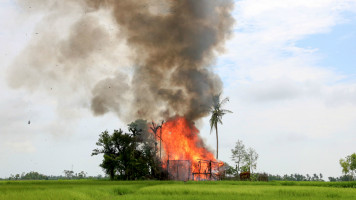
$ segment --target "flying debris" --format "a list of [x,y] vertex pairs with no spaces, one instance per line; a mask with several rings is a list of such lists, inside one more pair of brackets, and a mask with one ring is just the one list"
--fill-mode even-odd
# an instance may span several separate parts
[[29,119],[28,124],[30,124],[31,123]]

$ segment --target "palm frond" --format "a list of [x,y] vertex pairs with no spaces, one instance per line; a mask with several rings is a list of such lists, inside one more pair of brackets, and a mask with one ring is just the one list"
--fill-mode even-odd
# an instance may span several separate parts
[[233,113],[232,111],[225,109],[221,109],[221,106],[230,100],[229,99],[228,96],[221,101],[220,102],[221,93],[218,93],[220,94],[214,96],[213,99],[213,104],[210,108],[209,112],[211,113],[211,117],[209,121],[210,127],[210,135],[213,130],[219,124],[223,124],[222,121],[222,116],[223,116],[228,113]]
[[214,126],[214,117],[213,115],[209,121],[210,125],[210,135],[212,131]]
[[220,102],[220,106],[222,106],[227,102],[229,102],[229,98],[227,97]]
[[228,113],[234,113],[231,111],[226,109],[222,109],[221,112],[225,114]]

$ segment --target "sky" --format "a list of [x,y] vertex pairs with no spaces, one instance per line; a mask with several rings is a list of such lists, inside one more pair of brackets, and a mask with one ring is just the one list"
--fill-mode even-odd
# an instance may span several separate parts
[[[308,174],[321,173],[326,177],[342,175],[339,159],[356,152],[356,25],[356,0],[242,0],[236,1],[233,15],[236,21],[230,40],[226,42],[224,53],[219,55],[214,67],[215,72],[220,76],[224,84],[224,96],[230,97],[230,101],[225,107],[234,113],[223,116],[223,124],[219,128],[219,158],[231,164],[231,151],[238,139],[242,140],[246,146],[254,148],[259,155],[256,171],[282,175],[294,173]],[[26,16],[13,0],[0,0],[0,89],[1,93],[0,110],[0,177],[7,177],[11,174],[34,171],[49,175],[63,175],[63,170],[72,169],[76,172],[84,171],[93,176],[104,173],[99,166],[102,156],[90,156],[100,133],[106,130],[110,131],[120,128],[126,129],[126,124],[110,113],[103,116],[94,116],[85,104],[58,99],[55,94],[34,90],[12,89],[7,82],[7,73],[10,66],[32,38],[36,36],[36,25],[41,18],[41,14]],[[205,118],[197,124],[201,131],[201,136],[211,149],[215,148],[215,134],[210,134],[209,119]]]

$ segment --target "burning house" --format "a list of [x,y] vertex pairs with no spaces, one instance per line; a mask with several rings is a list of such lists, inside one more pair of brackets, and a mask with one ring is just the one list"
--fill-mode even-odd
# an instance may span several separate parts
[[195,127],[194,123],[190,122],[184,117],[176,117],[170,120],[169,120],[161,126],[161,135],[159,139],[161,142],[163,151],[161,159],[164,169],[166,169],[168,173],[169,179],[178,180],[218,180],[220,175],[220,168],[223,164],[223,163],[215,159],[213,153],[208,150],[199,135],[199,130]]

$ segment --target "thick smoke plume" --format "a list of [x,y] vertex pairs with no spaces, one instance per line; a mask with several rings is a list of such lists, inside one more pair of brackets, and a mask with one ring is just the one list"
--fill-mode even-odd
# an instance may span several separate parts
[[23,87],[32,91],[56,88],[57,96],[62,99],[69,99],[73,96],[80,94],[85,105],[91,108],[95,115],[100,115],[110,112],[115,112],[122,120],[129,121],[139,118],[154,120],[164,119],[177,115],[183,116],[190,120],[199,119],[207,114],[207,108],[212,102],[212,96],[222,92],[222,83],[219,77],[213,73],[211,67],[217,54],[223,51],[224,42],[229,38],[233,20],[230,14],[234,3],[230,0],[168,0],[164,1],[152,0],[60,0],[56,1],[24,0],[18,2],[27,13],[46,13],[36,18],[39,22],[28,45],[9,69],[8,80],[10,85],[15,88]]

